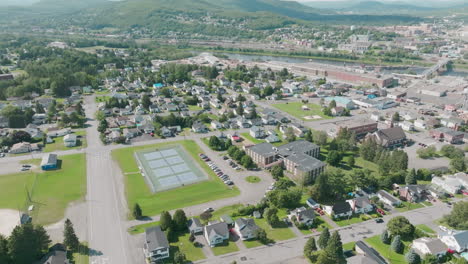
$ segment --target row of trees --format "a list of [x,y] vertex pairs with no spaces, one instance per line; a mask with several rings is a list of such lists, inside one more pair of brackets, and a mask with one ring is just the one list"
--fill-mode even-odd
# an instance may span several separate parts
[[[323,264],[343,264],[347,263],[345,257],[343,253],[343,247],[339,233],[336,230],[332,235],[326,227],[322,232],[317,242],[313,236],[306,243],[304,250],[304,254],[312,263]],[[319,249],[317,246],[318,243]]]
[[241,165],[247,169],[251,169],[256,167],[256,165],[253,161],[251,157],[246,154],[245,151],[244,151],[233,145],[234,146],[230,146],[228,150],[228,155],[233,159],[240,163]]

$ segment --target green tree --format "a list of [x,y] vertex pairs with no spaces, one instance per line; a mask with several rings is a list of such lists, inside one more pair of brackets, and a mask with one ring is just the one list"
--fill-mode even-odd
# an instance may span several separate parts
[[174,264],[182,264],[186,263],[186,257],[184,253],[180,252],[180,250],[178,251],[176,251],[174,255]]
[[255,166],[255,165],[251,157],[247,155],[244,155],[241,159],[242,166],[248,169],[254,168]]
[[387,226],[388,230],[392,236],[398,236],[396,235],[406,238],[412,238],[415,230],[415,228],[409,221],[406,217],[402,216],[398,216],[393,218],[388,222]]
[[8,249],[12,263],[19,264],[28,264],[35,263],[48,249],[51,241],[45,230],[42,226],[34,226],[31,224],[25,224],[23,225],[19,225],[14,228],[9,238]]
[[401,254],[403,252],[404,248],[404,246],[402,242],[401,241],[401,237],[399,235],[395,235],[392,241],[391,245],[391,249],[395,252]]
[[337,105],[335,100],[334,100],[330,101],[328,108],[329,107],[331,109],[336,107]]
[[221,142],[217,136],[211,136],[209,139],[209,145],[212,149],[216,150],[219,150],[221,145]]
[[332,166],[338,166],[342,159],[342,155],[337,151],[333,150],[329,152],[326,160],[328,164],[330,164]]
[[395,122],[399,122],[400,120],[400,116],[399,112],[395,112],[392,116],[392,121]]
[[325,227],[322,232],[317,242],[321,250],[325,249],[327,245],[330,238],[330,233],[328,228],[326,227]]
[[327,143],[328,137],[326,133],[327,132],[322,131],[318,131],[313,134],[313,142],[320,146],[323,146]]
[[348,156],[346,161],[347,163],[351,168],[355,166],[355,160],[354,155],[350,155],[349,158]]
[[468,201],[461,201],[456,203],[455,203],[452,210],[449,214],[444,217],[445,222],[451,227],[455,229],[466,230],[468,229]]
[[326,201],[330,195],[330,188],[328,180],[328,176],[329,174],[326,170],[326,172],[319,174],[316,179],[315,183],[310,190],[309,195],[317,201],[320,202]]
[[463,158],[455,158],[450,161],[450,168],[454,171],[458,172],[462,172],[467,170],[466,160]]
[[243,104],[239,103],[236,109],[236,113],[238,116],[242,116],[244,114],[244,110],[242,105]]
[[311,259],[310,258],[313,252],[317,251],[317,247],[315,238],[314,237],[310,237],[306,243],[304,247],[304,254],[307,258]]
[[142,106],[147,110],[149,110],[149,107],[152,103],[149,96],[145,94],[145,96],[144,94],[141,100]]
[[271,170],[271,174],[273,178],[273,179],[278,180],[279,180],[279,179],[284,177],[284,174],[283,169],[281,165],[274,165]]
[[257,233],[255,234],[257,239],[263,244],[267,244],[271,241],[270,240],[267,235],[267,234],[264,229],[260,228],[255,231]]
[[419,264],[421,263],[421,259],[419,255],[412,249],[410,249],[410,251],[405,255],[406,261],[407,259],[408,264]]
[[136,202],[133,208],[133,217],[138,220],[142,218],[142,210],[139,204],[137,203]]
[[73,252],[77,252],[79,248],[80,243],[78,238],[74,230],[74,228],[72,222],[68,219],[67,218],[65,222],[64,235],[64,244],[67,248]]
[[405,179],[405,183],[408,185],[412,185],[417,183],[417,178],[416,171],[414,168],[408,172]]
[[169,242],[171,243],[176,241],[177,239],[177,233],[174,228],[173,226],[169,227],[168,227],[165,232],[166,232],[166,236]]
[[163,230],[167,230],[169,228],[173,226],[172,218],[171,214],[167,211],[163,211],[161,212],[160,221],[161,229]]
[[380,238],[382,242],[382,243],[386,244],[390,244],[391,242],[390,236],[386,228],[382,233],[380,237]]
[[0,264],[6,264],[10,263],[10,258],[8,250],[8,242],[7,238],[0,234]]
[[438,258],[434,255],[430,254],[426,254],[422,263],[427,264],[438,264],[439,262]]
[[270,207],[264,210],[264,216],[267,222],[273,227],[277,226],[280,222],[280,220],[277,214],[278,213],[278,209],[274,207]]
[[343,264],[347,263],[344,255],[343,252],[342,244],[341,239],[339,234],[336,230],[330,238],[327,245],[318,259],[318,263],[325,264]]
[[311,130],[310,129],[305,133],[304,138],[305,140],[309,142],[313,142],[313,134]]
[[186,229],[187,227],[187,220],[188,222],[185,212],[181,209],[179,209],[175,211],[173,218],[174,226],[177,230],[182,231]]
[[288,142],[292,142],[296,140],[296,136],[292,127],[288,127],[286,130],[285,135],[287,143]]

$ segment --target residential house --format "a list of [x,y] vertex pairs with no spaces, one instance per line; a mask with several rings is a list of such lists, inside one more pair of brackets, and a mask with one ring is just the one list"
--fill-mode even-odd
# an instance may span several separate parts
[[390,206],[398,206],[401,204],[401,200],[400,200],[384,190],[379,190],[377,193],[378,198],[384,203]]
[[336,106],[338,107],[333,107],[331,110],[332,115],[335,116],[341,116],[345,113],[345,109],[344,107]]
[[389,263],[380,255],[381,254],[371,247],[370,247],[362,241],[357,241],[355,244],[355,250],[358,256],[362,256],[362,257],[360,261],[355,263],[366,264],[385,264]]
[[33,124],[38,125],[44,124],[46,121],[47,117],[48,116],[44,113],[41,114],[37,113],[33,115],[32,120],[33,118],[32,122]]
[[308,198],[306,202],[306,204],[310,207],[314,209],[320,208],[320,204],[316,202],[316,201],[311,198]]
[[303,224],[309,227],[313,225],[315,217],[315,212],[313,208],[309,208],[302,207],[292,210],[288,216],[291,221],[294,216],[295,218],[299,224]]
[[146,229],[145,234],[146,240],[145,238],[144,250],[145,256],[151,260],[152,262],[156,262],[164,259],[169,258],[170,252],[170,246],[166,236],[164,232],[162,231],[160,226],[155,226]]
[[203,226],[198,218],[191,218],[190,220],[189,218],[187,225],[189,230],[191,234],[196,234],[203,233],[204,226]]
[[113,130],[115,131],[111,131],[107,136],[107,137],[111,142],[115,142],[120,138],[121,134],[120,135],[120,130]]
[[463,185],[457,178],[441,177],[433,177],[431,181],[431,183],[441,188],[447,192],[452,194],[456,194],[460,192],[460,191],[463,187]]
[[265,139],[265,141],[269,143],[274,143],[279,142],[282,140],[278,137],[279,136],[275,134],[272,134],[268,135]]
[[374,210],[374,207],[370,200],[367,196],[360,196],[362,197],[357,197],[353,199],[347,201],[355,214],[366,214]]
[[421,119],[418,119],[414,121],[414,127],[418,129],[426,130],[427,129],[427,125],[426,121]]
[[24,130],[29,134],[30,134],[32,138],[38,140],[43,138],[43,133],[39,128],[37,125],[32,124],[28,124]]
[[140,135],[140,130],[135,128],[124,128],[122,132],[123,132],[123,135],[126,139],[130,139],[136,137]]
[[440,124],[448,128],[452,129],[457,130],[462,126],[464,125],[464,120],[460,118],[455,117],[451,117],[451,118],[442,119]]
[[248,218],[239,218],[235,220],[235,224],[234,229],[235,231],[239,236],[242,240],[247,240],[256,238],[257,234],[257,230],[261,229],[255,224],[255,223],[254,219]]
[[460,253],[468,249],[468,230],[464,230],[462,231],[452,231],[440,233],[438,234],[438,238],[450,249]]
[[173,137],[174,135],[173,131],[170,129],[164,126],[165,127],[162,127],[160,131],[161,135],[162,136],[166,138],[169,137]]
[[341,218],[348,217],[352,216],[353,212],[353,211],[349,203],[347,202],[338,202],[331,206],[324,206],[324,210],[328,215],[333,217],[334,218]]
[[199,121],[197,121],[192,124],[192,131],[196,133],[204,133],[208,132],[208,127],[207,129],[206,125]]
[[215,222],[213,223],[207,223],[209,224],[204,227],[204,235],[208,243],[211,247],[214,247],[219,244],[222,244],[224,241],[229,239],[229,232],[227,223],[223,222]]
[[57,163],[58,161],[57,156],[58,155],[49,153],[42,158],[41,163],[40,165],[42,170],[47,171],[45,170],[50,170],[57,169]]
[[398,191],[399,193],[400,199],[404,200],[405,201],[417,203],[422,201],[425,200],[427,193],[427,187],[424,185],[405,185],[407,186],[400,187]]
[[406,135],[402,128],[400,127],[390,127],[392,128],[383,129],[379,130],[368,136],[369,137],[373,138],[378,144],[386,148],[391,148],[401,146],[406,142]]
[[66,247],[62,244],[57,243],[49,249],[48,253],[37,263],[40,264],[70,264],[72,263],[68,258]]
[[264,138],[266,134],[263,128],[262,127],[254,126],[252,128],[251,126],[249,133],[253,138],[258,138],[256,139],[263,138]]
[[26,153],[39,150],[39,148],[37,144],[32,144],[28,142],[21,142],[13,145],[9,151],[9,153],[16,154]]
[[66,147],[75,147],[77,143],[77,136],[74,134],[68,134],[63,137],[63,142],[65,146]]
[[230,228],[234,227],[235,223],[233,219],[228,215],[225,214],[220,217],[220,220],[221,222],[225,222],[228,226],[228,228]]
[[448,248],[441,240],[437,238],[421,237],[422,238],[414,239],[412,243],[411,248],[415,250],[415,252],[421,256],[430,255],[434,255],[438,257],[441,257],[446,254]]
[[345,97],[340,96],[336,96],[334,97],[327,97],[326,96],[325,101],[328,105],[331,101],[335,101],[336,102],[336,106],[348,109],[350,110],[355,108],[356,107],[355,104],[352,99]]
[[219,121],[213,120],[211,123],[211,128],[215,130],[218,129],[222,129],[223,127],[223,126]]
[[71,129],[69,128],[60,129],[56,128],[49,128],[47,134],[47,136],[52,138],[57,137],[61,137],[71,133]]
[[403,121],[403,122],[398,123],[398,126],[402,128],[403,130],[408,131],[413,131],[415,130],[415,126],[411,122],[407,121]]

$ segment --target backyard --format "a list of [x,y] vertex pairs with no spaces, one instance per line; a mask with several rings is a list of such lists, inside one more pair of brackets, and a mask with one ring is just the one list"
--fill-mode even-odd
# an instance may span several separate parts
[[324,115],[320,106],[319,105],[310,103],[306,104],[309,110],[303,110],[302,107],[304,104],[301,102],[293,102],[289,103],[285,103],[275,104],[272,106],[291,115],[297,118],[306,121],[310,121],[315,119],[311,118],[305,118],[308,117],[316,116],[321,117],[317,119],[331,119],[332,117]]
[[[137,203],[141,206],[144,215],[151,216],[159,214],[164,211],[195,205],[219,199],[231,197],[239,195],[239,191],[236,187],[232,188],[226,186],[202,160],[198,157],[198,153],[202,152],[199,146],[191,140],[171,142],[145,146],[124,148],[112,151],[112,158],[117,161],[125,177],[126,195],[127,201],[130,206]],[[149,187],[141,175],[136,161],[134,157],[135,151],[165,147],[165,146],[178,145],[183,146],[188,153],[209,176],[209,180],[170,190],[154,193],[152,193]]]
[[[45,171],[33,170],[28,172],[5,175],[0,175],[0,185],[3,189],[0,193],[0,208],[19,209],[26,210],[29,205],[34,204],[34,209],[31,215],[35,224],[45,225],[57,222],[63,218],[66,209],[70,203],[82,199],[86,193],[86,160],[84,154],[73,154],[75,155],[60,156],[61,164],[60,169],[43,172]],[[29,160],[24,163],[38,164],[39,160]],[[32,202],[28,202],[28,191]]]
[[403,254],[399,254],[395,252],[391,249],[389,245],[383,243],[380,238],[380,234],[375,236],[365,239],[366,244],[367,243],[377,251],[385,258],[390,261],[391,264],[406,264],[407,262],[405,259],[405,254],[407,253],[408,249],[408,242],[402,241],[405,246]]
[[87,145],[86,140],[86,131],[82,130],[84,131],[78,131],[74,133],[75,135],[80,136],[77,138],[77,142],[76,146],[72,147],[66,147],[63,142],[64,137],[58,137],[53,139],[54,143],[46,144],[44,148],[43,147],[43,152],[49,152],[66,150],[75,149],[86,148]]

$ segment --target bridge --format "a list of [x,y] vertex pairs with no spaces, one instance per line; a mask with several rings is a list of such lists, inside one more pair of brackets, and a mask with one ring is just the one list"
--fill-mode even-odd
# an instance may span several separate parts
[[436,64],[431,67],[420,74],[422,78],[431,79],[429,78],[435,77],[435,76],[447,71],[447,65],[452,61],[449,59],[443,59]]

